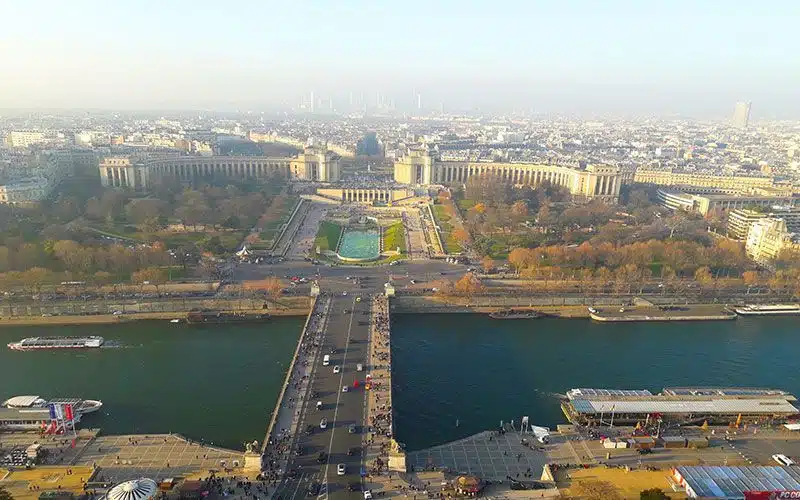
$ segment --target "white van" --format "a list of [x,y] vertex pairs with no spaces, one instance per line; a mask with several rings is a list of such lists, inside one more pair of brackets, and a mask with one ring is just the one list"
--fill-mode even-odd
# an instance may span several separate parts
[[772,456],[773,460],[774,460],[781,465],[786,466],[790,466],[795,465],[795,462],[784,454],[776,454]]
[[330,363],[330,355],[325,354],[323,358],[323,366],[328,366]]
[[363,371],[363,364],[359,364],[361,363],[357,364],[357,371],[359,372]]

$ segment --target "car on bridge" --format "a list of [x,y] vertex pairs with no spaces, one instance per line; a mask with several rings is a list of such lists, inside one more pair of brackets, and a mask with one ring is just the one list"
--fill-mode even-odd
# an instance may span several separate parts
[[339,463],[337,466],[337,475],[343,476],[346,472],[346,464],[342,463]]
[[334,365],[333,372],[335,374],[337,374],[341,372],[341,367],[337,365],[335,367]]
[[322,418],[319,425],[322,430],[326,429],[328,423],[326,418]]
[[342,392],[344,393],[348,392],[349,389],[347,385],[343,385],[345,386],[342,386]]

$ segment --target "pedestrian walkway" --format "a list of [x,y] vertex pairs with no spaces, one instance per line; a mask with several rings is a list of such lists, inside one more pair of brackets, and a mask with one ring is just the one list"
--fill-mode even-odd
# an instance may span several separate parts
[[426,239],[426,235],[424,231],[420,215],[420,210],[415,208],[409,208],[402,213],[402,220],[406,233],[408,257],[412,260],[417,259],[426,259],[430,257],[430,248]]
[[313,204],[301,199],[301,205],[288,222],[285,231],[280,235],[279,240],[275,242],[272,253],[272,255],[279,256],[284,256],[292,245],[307,219],[308,215],[313,209]]
[[389,475],[389,455],[393,440],[392,400],[391,395],[391,357],[389,311],[389,302],[387,297],[379,295],[372,300],[372,318],[370,332],[369,368],[370,388],[368,392],[366,420],[370,431],[365,438],[365,451],[364,462],[367,474],[367,487],[377,489]]
[[271,427],[262,452],[262,475],[274,485],[280,481],[294,448],[297,435],[301,425],[302,410],[307,401],[307,393],[313,369],[320,354],[332,299],[328,297],[318,297],[310,314],[302,335],[294,364],[290,367],[291,375],[287,377],[284,395],[278,403],[277,415]]
[[299,225],[292,236],[283,252],[290,259],[301,259],[310,256],[314,249],[314,244],[317,232],[321,221],[326,217],[329,207],[323,204],[311,202],[308,209],[299,221]]
[[496,481],[505,480],[509,477],[521,480],[538,480],[547,461],[546,452],[538,446],[532,434],[524,434],[514,431],[501,432],[497,431],[486,431],[454,442],[418,451],[409,453],[406,459],[410,470],[420,471],[427,470],[444,470],[450,473],[460,475],[474,475],[481,478]]

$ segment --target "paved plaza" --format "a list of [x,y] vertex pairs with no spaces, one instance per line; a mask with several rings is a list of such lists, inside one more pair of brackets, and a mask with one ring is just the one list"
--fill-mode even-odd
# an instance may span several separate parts
[[244,463],[243,453],[206,446],[197,442],[192,442],[175,435],[98,436],[82,450],[71,462],[76,465],[95,466],[100,467],[99,475],[104,480],[115,482],[141,477],[149,477],[155,479],[194,476],[208,477],[209,471],[224,473],[226,468],[233,469],[229,473],[243,475],[241,467]]
[[[289,230],[294,230],[294,227],[287,230],[286,240],[289,247],[287,257],[291,259],[301,259],[306,257],[313,251],[313,246],[320,223],[326,216],[330,205],[323,204],[316,201],[309,202],[308,211],[296,222],[292,221],[293,225],[298,224],[300,225],[293,237],[289,237],[290,235]],[[284,252],[281,249],[278,253]]]
[[[475,475],[481,478],[496,481],[504,480],[508,477],[523,480],[538,480],[547,461],[546,453],[539,450],[534,437],[529,434],[525,435],[515,432],[508,432],[501,434],[495,431],[486,431],[454,442],[410,453],[407,457],[407,464],[417,471],[434,468],[439,469],[446,468],[450,473]],[[526,440],[528,444],[523,444],[522,439]]]

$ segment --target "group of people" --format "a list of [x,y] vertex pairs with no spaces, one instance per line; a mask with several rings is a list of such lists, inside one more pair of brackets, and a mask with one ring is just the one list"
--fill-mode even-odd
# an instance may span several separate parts
[[233,495],[244,498],[252,498],[254,499],[266,497],[269,493],[268,485],[266,479],[260,475],[255,482],[245,479],[240,479],[236,476],[230,477],[216,477],[213,472],[208,478],[201,478],[205,491],[218,496],[229,496]]
[[[292,430],[300,416],[303,391],[308,389],[309,379],[308,372],[312,361],[322,344],[322,336],[325,320],[330,302],[326,300],[324,308],[319,308],[312,313],[302,338],[298,354],[287,389],[291,388],[292,392],[284,397],[281,410],[290,410],[291,417],[291,423],[282,422],[288,426],[275,429],[269,437],[265,451],[262,457],[262,470],[261,477],[267,482],[276,486],[280,479],[280,471],[289,461],[294,434]],[[282,421],[279,417],[276,425]]]
[[[369,407],[368,423],[373,429],[372,436],[366,444],[377,449],[377,457],[374,463],[370,465],[370,475],[376,475],[388,470],[388,457],[392,435],[392,410],[389,384],[384,383],[384,377],[382,369],[390,370],[390,340],[388,300],[382,296],[377,296],[373,302],[373,314],[371,360],[373,368],[371,382],[370,397],[374,398]],[[385,365],[379,364],[381,360]]]

